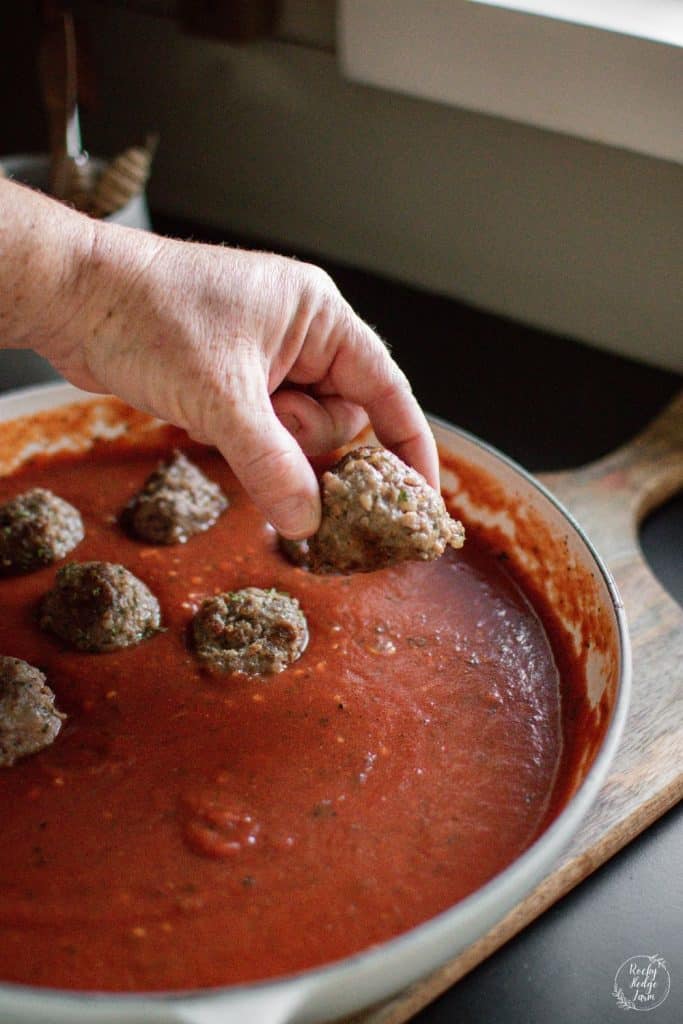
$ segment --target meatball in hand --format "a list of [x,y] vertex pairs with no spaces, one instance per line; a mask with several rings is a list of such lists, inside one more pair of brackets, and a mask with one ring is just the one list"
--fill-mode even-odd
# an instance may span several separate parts
[[[460,549],[464,542],[464,529],[461,523],[451,518],[439,493],[428,485],[424,478],[387,450],[376,447],[361,447],[350,452],[322,477],[321,484],[323,514],[320,528],[308,541],[308,565],[316,572],[364,572],[376,570],[409,560],[431,561],[441,556],[447,546]],[[296,554],[299,560],[303,557],[300,546]]]

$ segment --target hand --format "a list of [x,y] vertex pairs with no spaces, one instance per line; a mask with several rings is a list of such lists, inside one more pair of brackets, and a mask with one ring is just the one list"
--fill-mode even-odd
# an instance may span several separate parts
[[[23,261],[35,264],[30,280],[38,283],[40,315],[30,321],[16,302],[9,308],[25,332],[14,326],[20,343],[36,346],[71,382],[87,390],[116,394],[134,406],[186,429],[194,438],[218,446],[249,494],[276,528],[288,538],[308,536],[317,528],[320,516],[319,486],[306,455],[323,453],[351,440],[369,419],[380,441],[438,486],[438,463],[434,439],[406,380],[375,333],[351,309],[327,274],[314,266],[274,255],[172,240],[85,218],[32,193],[7,184],[8,212],[16,211],[18,192],[26,196],[23,222],[14,232],[24,243]],[[26,305],[26,280],[20,297]],[[79,253],[71,266],[69,251]]]
[[304,454],[320,454],[351,440],[370,419],[380,441],[422,472],[432,485],[438,486],[438,465],[432,435],[406,380],[375,333],[351,309],[328,276],[318,268],[273,255],[153,238],[119,228],[111,239],[103,229],[93,260],[91,294],[100,298],[89,314],[88,332],[52,357],[61,372],[81,388],[118,394],[133,405],[185,428],[195,439],[217,445],[248,492],[276,528],[288,537],[307,536],[317,528],[320,514],[319,491],[314,472]]

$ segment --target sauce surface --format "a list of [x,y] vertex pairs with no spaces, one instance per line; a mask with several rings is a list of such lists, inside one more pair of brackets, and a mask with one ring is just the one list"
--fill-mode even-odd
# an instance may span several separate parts
[[[46,486],[81,510],[87,535],[67,561],[105,560],[122,563],[149,586],[160,600],[164,631],[136,647],[99,656],[71,651],[37,629],[36,610],[59,566],[0,581],[0,652],[40,666],[68,719],[53,746],[0,772],[0,979],[55,987],[123,991],[197,988],[270,977],[332,961],[402,932],[474,891],[526,849],[546,822],[564,771],[559,682],[554,654],[536,613],[500,562],[474,539],[434,563],[414,563],[355,577],[315,576],[284,561],[274,534],[242,492],[221,457],[176,435],[189,457],[225,490],[232,504],[214,528],[182,545],[154,548],[126,537],[115,516],[166,452],[126,450],[102,443],[86,455],[39,460],[0,482],[0,501],[35,486]],[[201,670],[188,645],[188,623],[205,596],[246,586],[275,587],[297,597],[309,622],[310,642],[301,659],[283,673],[267,677],[209,676]]]

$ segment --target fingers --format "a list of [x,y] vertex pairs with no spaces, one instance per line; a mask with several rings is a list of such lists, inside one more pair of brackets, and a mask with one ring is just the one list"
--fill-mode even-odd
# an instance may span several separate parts
[[406,462],[418,470],[434,488],[439,489],[439,460],[435,442],[427,420],[412,392],[406,377],[394,362],[379,338],[359,317],[352,313],[348,319],[329,374],[330,383],[338,394],[362,406],[366,410],[378,439]]
[[353,439],[368,423],[367,414],[360,406],[337,396],[315,398],[311,395],[295,389],[283,389],[272,395],[272,404],[279,419],[307,455],[320,455],[339,447]]
[[260,507],[276,530],[292,540],[310,536],[317,528],[320,520],[320,497],[318,484],[314,471],[294,438],[275,416],[264,382],[254,382],[253,375],[238,395],[224,401],[217,413],[221,422],[216,443],[251,498]]
[[391,383],[388,390],[378,389],[375,398],[368,399],[367,408],[369,416],[379,440],[398,455],[403,461],[417,469],[434,489],[440,491],[439,460],[435,440],[425,417],[404,378]]

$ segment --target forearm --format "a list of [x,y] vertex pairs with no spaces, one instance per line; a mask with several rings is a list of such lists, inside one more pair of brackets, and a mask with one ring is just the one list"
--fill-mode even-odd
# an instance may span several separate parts
[[328,276],[318,268],[279,256],[171,240],[84,217],[45,197],[0,180],[0,345],[31,347],[49,359],[71,383],[91,391],[116,394],[134,406],[186,429],[194,438],[218,446],[250,494],[279,531],[290,537],[308,536],[316,529],[321,511],[317,479],[304,453],[319,454],[349,442],[370,418],[379,440],[422,472],[433,486],[438,485],[438,462],[434,440],[406,380],[375,333],[352,311]]
[[95,226],[89,219],[38,193],[8,181],[0,180],[0,345],[15,347],[49,348],[52,340],[75,314],[83,301],[90,258],[94,246]]
[[33,348],[76,382],[87,387],[91,385],[87,368],[87,350],[98,343],[98,332],[109,315],[129,298],[130,286],[153,262],[158,239],[145,233],[96,221],[28,188],[0,179],[0,347]]

